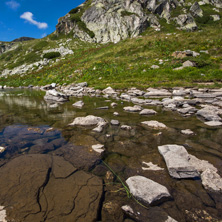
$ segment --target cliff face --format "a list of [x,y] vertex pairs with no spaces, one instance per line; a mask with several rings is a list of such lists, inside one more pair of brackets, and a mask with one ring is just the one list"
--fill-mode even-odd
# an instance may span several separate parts
[[[78,38],[84,41],[101,43],[116,42],[129,37],[133,37],[137,36],[149,26],[153,27],[157,30],[160,28],[159,19],[164,18],[169,23],[173,22],[181,29],[193,31],[198,28],[194,18],[204,16],[203,12],[200,6],[197,2],[193,3],[182,0],[178,1],[179,0],[88,0],[78,7],[72,10],[66,15],[60,19],[56,27],[56,32],[68,34],[72,31],[73,33],[73,37]],[[198,3],[202,5],[209,4],[222,9],[222,0],[204,0]],[[177,10],[177,16],[174,16],[174,11]]]

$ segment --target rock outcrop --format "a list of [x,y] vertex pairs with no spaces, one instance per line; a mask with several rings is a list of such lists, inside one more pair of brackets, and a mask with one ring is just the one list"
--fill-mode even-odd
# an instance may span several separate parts
[[61,157],[41,154],[36,154],[34,155],[26,155],[15,158],[1,168],[0,169],[1,176],[0,181],[1,185],[0,196],[1,205],[5,207],[9,221],[81,221],[97,221],[97,211],[99,207],[103,189],[101,179],[89,173],[82,171],[77,171],[73,165]]
[[[166,23],[176,22],[180,29],[185,30],[193,31],[198,28],[194,18],[204,16],[201,6],[196,1],[192,6],[191,4],[190,12],[186,13],[185,3],[174,0],[163,0],[159,1],[153,0],[109,0],[111,1],[103,0],[87,0],[87,1],[71,11],[63,17],[60,18],[56,27],[56,34],[63,33],[67,34],[73,31],[73,37],[78,38],[84,41],[91,42],[102,43],[113,42],[115,43],[120,41],[129,37],[136,37],[148,27],[152,27],[157,31],[159,31],[161,27],[159,22],[159,18],[163,18],[168,22]],[[213,0],[208,3],[217,7],[221,7],[222,3],[221,0]],[[180,14],[176,17],[172,17],[172,11],[179,7],[185,10],[180,10]]]

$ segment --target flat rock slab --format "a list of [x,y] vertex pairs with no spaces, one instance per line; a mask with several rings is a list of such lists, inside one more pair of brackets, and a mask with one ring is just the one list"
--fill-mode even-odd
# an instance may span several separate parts
[[153,120],[149,121],[145,121],[141,123],[149,127],[156,129],[165,129],[168,127],[166,125],[157,121]]
[[171,197],[169,192],[166,187],[155,182],[145,177],[141,176],[134,176],[127,179],[126,182],[129,188],[132,195],[137,199],[149,205],[159,203],[164,201],[165,200],[170,198]]
[[199,177],[199,174],[195,168],[189,162],[189,155],[185,148],[183,146],[175,145],[164,145],[162,146],[158,146],[158,149],[160,153],[163,157],[166,163],[169,173],[172,177],[181,179],[184,178],[194,178]]
[[50,155],[38,154],[33,155],[23,155],[12,160],[0,168],[0,182],[1,186],[0,193],[0,201],[2,206],[6,206],[7,218],[10,221],[21,221],[25,222],[36,221],[43,221],[56,222],[65,221],[69,222],[74,221],[97,221],[97,212],[99,208],[103,188],[101,179],[91,174],[82,171],[78,171],[68,162],[61,157],[55,157]]
[[70,143],[66,145],[65,145],[58,149],[54,151],[54,154],[60,156],[64,157],[64,159],[71,163],[74,166],[78,169],[89,171],[95,167],[95,166],[101,162],[101,156],[99,153],[95,152],[93,152],[92,148],[87,147],[83,146],[76,146]]
[[90,126],[97,125],[102,123],[106,123],[106,122],[103,118],[91,115],[89,115],[85,117],[79,117],[75,118],[75,120],[70,124],[71,126],[74,125],[86,126]]
[[129,106],[127,107],[122,108],[125,110],[123,111],[132,112],[140,112],[142,110],[141,107],[137,106],[132,106],[134,107]]
[[208,121],[203,123],[209,126],[215,127],[220,126],[222,126],[222,122],[218,121]]

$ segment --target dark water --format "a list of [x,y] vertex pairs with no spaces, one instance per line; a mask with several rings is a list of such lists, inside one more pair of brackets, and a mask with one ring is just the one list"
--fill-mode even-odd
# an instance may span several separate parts
[[[143,175],[167,187],[174,198],[160,205],[170,216],[179,221],[221,221],[222,217],[222,201],[221,194],[218,195],[207,191],[203,188],[200,180],[179,180],[173,179],[169,176],[164,162],[157,149],[158,145],[173,144],[184,145],[189,153],[194,155],[200,159],[207,160],[217,168],[220,175],[222,175],[222,128],[213,128],[207,127],[199,120],[194,116],[185,118],[176,113],[165,110],[158,106],[154,107],[146,107],[156,110],[158,114],[154,116],[145,117],[141,116],[137,113],[128,113],[123,111],[123,107],[131,103],[111,100],[109,101],[105,98],[92,98],[88,97],[80,98],[72,98],[69,102],[62,104],[50,103],[46,103],[43,99],[44,92],[39,91],[21,90],[9,90],[7,91],[0,91],[0,146],[7,147],[6,151],[1,154],[1,164],[5,163],[16,156],[25,154],[48,153],[52,152],[64,145],[70,143],[77,145],[90,146],[100,143],[105,145],[106,150],[104,160],[111,166],[114,171],[124,179],[134,175]],[[113,126],[109,125],[103,133],[94,133],[90,128],[73,127],[67,125],[75,119],[75,117],[93,115],[102,117],[109,122],[113,119],[119,120],[121,125],[126,124],[132,127],[131,131],[121,130],[119,126]],[[167,125],[170,129],[161,131],[146,129],[140,123],[146,120],[157,120]],[[114,199],[118,202],[127,202],[126,194],[112,193],[104,194],[104,203]],[[146,171],[142,170],[143,166],[142,161],[151,162],[165,169],[162,171]],[[105,171],[104,166],[98,165],[90,171],[94,174],[105,178]],[[81,109],[73,108],[72,103],[83,99],[85,106]],[[196,133],[192,136],[187,136],[180,133],[181,129],[190,129]],[[111,102],[117,102],[118,106],[115,109],[110,107]],[[95,108],[109,106],[109,110],[99,110]],[[115,221],[124,221],[120,215]],[[118,112],[120,116],[114,116],[112,112]],[[106,215],[101,218],[105,221]],[[112,213],[118,215],[117,211]]]

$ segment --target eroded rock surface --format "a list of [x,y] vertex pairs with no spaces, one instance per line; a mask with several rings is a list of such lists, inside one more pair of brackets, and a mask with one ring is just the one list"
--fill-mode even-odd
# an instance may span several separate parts
[[49,155],[38,154],[36,155],[27,155],[18,157],[12,160],[0,168],[0,184],[1,182],[0,199],[1,205],[7,206],[6,209],[8,218],[12,221],[21,221],[25,222],[36,221],[53,221],[57,222],[62,221],[97,221],[97,212],[102,192],[102,181],[97,177],[82,171],[78,171],[68,162],[61,157],[57,157]]

